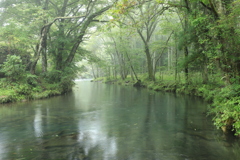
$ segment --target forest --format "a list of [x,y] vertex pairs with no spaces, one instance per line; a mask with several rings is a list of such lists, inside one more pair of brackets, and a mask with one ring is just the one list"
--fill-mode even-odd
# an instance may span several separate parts
[[0,102],[3,103],[43,98],[65,93],[71,90],[74,84],[73,80],[77,78],[93,78],[97,81],[115,82],[127,85],[139,82],[144,86],[154,90],[162,90],[188,94],[202,97],[211,103],[208,114],[213,116],[213,123],[225,132],[232,132],[240,136],[240,36],[240,26],[239,22],[240,14],[240,0],[232,0],[0,0],[0,7]]

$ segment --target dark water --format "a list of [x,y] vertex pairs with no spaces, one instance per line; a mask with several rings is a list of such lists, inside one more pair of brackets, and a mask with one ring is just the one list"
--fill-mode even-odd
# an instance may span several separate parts
[[5,105],[0,105],[0,160],[235,160],[240,159],[240,152],[239,141],[230,137],[226,137],[219,131],[214,128],[210,118],[206,118],[204,113],[207,107],[206,103],[195,97],[183,96],[167,93],[147,91],[146,89],[138,89],[131,87],[79,81],[74,89],[73,93],[48,99],[22,103]]

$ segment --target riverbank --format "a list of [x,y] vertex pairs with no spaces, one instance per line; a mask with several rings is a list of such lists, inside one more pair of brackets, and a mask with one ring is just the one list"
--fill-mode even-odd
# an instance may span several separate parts
[[[209,102],[213,102],[216,95],[218,93],[222,90],[221,89],[227,87],[222,83],[210,83],[206,84],[200,83],[190,83],[186,84],[185,82],[180,81],[175,81],[167,79],[165,80],[161,80],[157,79],[156,81],[150,81],[145,78],[140,78],[141,82],[141,87],[143,87],[147,88],[151,90],[158,91],[174,92],[176,93],[187,94],[201,97],[205,100]],[[137,81],[130,78],[126,78],[126,80],[122,80],[119,78],[112,78],[100,77],[91,81],[96,82],[100,82],[112,84],[117,84],[129,86],[133,86]]]
[[61,82],[52,84],[47,82],[43,80],[38,80],[38,82],[36,84],[32,85],[25,83],[9,83],[5,82],[0,84],[0,104],[7,103],[17,102],[33,100],[40,99],[49,98],[49,97],[61,95],[67,92],[69,92],[74,84],[73,82],[68,82],[68,85],[65,85],[62,83]]
[[[240,84],[226,84],[221,81],[217,81],[210,83],[203,84],[195,81],[191,81],[190,83],[186,83],[183,81],[175,81],[171,79],[167,79],[163,80],[158,78],[155,82],[149,81],[145,78],[141,78],[141,86],[152,90],[159,91],[173,92],[178,93],[192,95],[202,97],[206,101],[210,103],[208,111],[208,115],[213,115],[213,122],[216,127],[222,129],[224,133],[229,134],[234,134],[239,137],[240,135]],[[130,78],[128,78],[125,80],[109,78],[99,78],[92,81],[108,83],[113,83],[117,84],[133,86],[133,84],[137,81]]]

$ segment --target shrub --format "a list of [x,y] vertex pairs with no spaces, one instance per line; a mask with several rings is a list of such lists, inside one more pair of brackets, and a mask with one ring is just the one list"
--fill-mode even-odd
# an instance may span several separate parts
[[15,81],[21,81],[25,80],[26,70],[25,72],[25,67],[22,63],[22,61],[20,57],[21,56],[12,55],[8,55],[6,60],[1,66],[1,67],[0,71],[4,73],[4,74],[7,78],[7,80],[13,81],[17,82]]
[[239,85],[234,85],[223,88],[222,88],[220,92],[216,93],[216,96],[214,97],[213,106],[215,106],[211,108],[209,113],[213,113],[215,115],[213,119],[215,125],[219,128],[225,128],[230,131],[230,130],[234,132],[236,136],[237,135],[240,135],[240,100],[238,88],[240,87]]

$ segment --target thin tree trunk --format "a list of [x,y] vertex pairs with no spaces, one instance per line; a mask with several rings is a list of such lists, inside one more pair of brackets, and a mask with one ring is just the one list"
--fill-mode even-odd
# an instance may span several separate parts
[[91,65],[92,71],[94,79],[98,78],[96,77],[94,69],[92,63]]
[[[43,43],[42,58],[42,71],[43,73],[47,72],[47,33],[46,33],[43,38]],[[45,0],[44,8],[42,9],[47,10],[48,10],[48,8],[49,0]],[[49,22],[46,20],[42,21],[45,23],[43,24],[47,24]]]
[[56,62],[56,70],[62,70],[63,68],[63,58],[65,43],[63,42],[64,36],[64,25],[63,27],[64,20],[61,20],[59,27],[59,36],[61,40],[59,40],[58,45],[57,51]]
[[168,71],[170,71],[171,65],[171,47],[168,47]]
[[[185,80],[188,85],[189,81],[189,72],[188,65],[187,63],[184,69],[185,75]],[[186,47],[185,45],[184,50],[185,59],[187,59],[189,54],[187,46]]]
[[128,53],[126,52],[127,57],[130,64],[131,69],[134,74],[134,75],[137,81],[138,80],[139,80],[137,75],[134,69],[130,58],[129,57]]
[[42,51],[44,44],[44,38],[47,34],[49,30],[49,27],[46,27],[44,26],[41,32],[40,39],[40,41],[38,47],[36,47],[37,49],[35,56],[34,54],[34,59],[30,64],[30,72],[31,74],[35,74],[35,71],[37,63],[40,57],[40,55]]
[[[175,81],[177,81],[177,73],[179,72],[177,72],[178,58],[178,51],[177,47],[178,48],[175,42],[175,50],[176,48],[175,52]],[[176,40],[175,41],[176,43]]]
[[[164,50],[168,47],[164,47],[161,52],[157,59],[155,61],[154,70],[154,74],[155,76],[157,64],[161,58],[164,52]],[[165,44],[167,46],[168,43],[171,38],[171,37],[174,32],[175,31],[172,31],[169,36]]]

